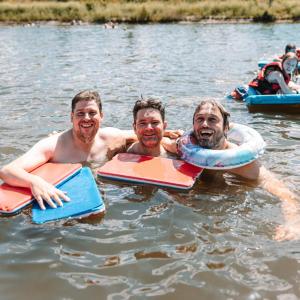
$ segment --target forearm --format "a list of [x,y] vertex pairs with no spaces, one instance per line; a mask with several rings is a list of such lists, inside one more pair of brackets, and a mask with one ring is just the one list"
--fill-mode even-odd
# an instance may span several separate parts
[[15,186],[31,188],[31,187],[35,181],[37,176],[32,174],[31,174],[23,169],[13,164],[9,164],[1,169],[0,172],[0,177],[4,182],[13,186]]
[[289,86],[290,88],[298,93],[300,92],[300,85],[297,84],[291,81],[289,84]]
[[137,137],[133,130],[122,130],[123,137],[125,138],[126,144],[127,145],[129,145],[137,141]]
[[287,188],[285,184],[277,178],[276,178],[274,174],[262,166],[260,172],[259,178],[259,182],[260,186],[270,193],[278,197],[282,202],[293,206],[298,207],[298,203],[296,195],[291,191]]
[[177,154],[177,145],[176,140],[172,139],[172,140],[166,137],[164,137],[161,142],[161,143],[165,150],[171,153]]

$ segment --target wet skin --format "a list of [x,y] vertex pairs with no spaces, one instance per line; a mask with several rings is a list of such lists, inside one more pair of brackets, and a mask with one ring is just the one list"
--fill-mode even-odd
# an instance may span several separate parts
[[146,109],[142,109],[138,111],[136,119],[133,125],[135,133],[136,133],[138,140],[144,147],[148,148],[152,148],[159,147],[166,127],[166,122],[163,121],[160,113],[157,109],[147,108]]
[[193,125],[194,133],[197,139],[199,145],[204,148],[213,149],[226,149],[226,140],[225,136],[228,130],[227,128],[224,128],[223,121],[223,117],[221,113],[218,108],[213,106],[209,103],[205,103],[201,108],[199,112],[195,114]]
[[85,143],[89,143],[93,140],[96,135],[101,124],[103,115],[99,110],[99,108],[95,101],[79,101],[76,105],[74,111],[71,115],[71,120],[73,124],[73,133],[81,142]]

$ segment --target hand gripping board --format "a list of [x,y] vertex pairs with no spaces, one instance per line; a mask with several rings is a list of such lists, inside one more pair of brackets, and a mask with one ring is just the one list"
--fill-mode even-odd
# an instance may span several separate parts
[[53,221],[65,218],[70,218],[88,216],[88,215],[98,213],[105,210],[105,206],[100,195],[99,191],[92,173],[90,169],[86,167],[84,167],[73,176],[67,178],[56,187],[66,192],[71,201],[69,202],[63,202],[63,207],[52,208],[48,205],[46,205],[46,210],[41,210],[37,202],[35,202],[32,211],[32,218],[33,222],[39,224],[51,221]]
[[[26,188],[11,186],[5,183],[0,185],[0,213],[5,214],[13,214],[24,207],[32,202],[33,198],[31,192],[29,188]],[[41,177],[50,183],[55,185],[62,181],[66,178],[71,176],[80,171],[81,167],[81,164],[69,164],[51,163],[47,163],[30,172]]]

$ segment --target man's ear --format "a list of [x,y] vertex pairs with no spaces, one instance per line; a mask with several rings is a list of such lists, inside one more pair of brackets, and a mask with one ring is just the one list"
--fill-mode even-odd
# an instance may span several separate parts
[[134,132],[136,133],[136,123],[134,121],[132,124]]
[[72,123],[73,123],[74,113],[72,111],[70,117]]
[[225,125],[224,130],[224,135],[227,139],[227,134],[229,130],[229,125],[227,125],[229,124]]
[[164,131],[166,129],[168,124],[166,123],[168,122],[164,121],[163,126]]
[[101,110],[100,115],[101,119],[103,119],[104,115],[102,111]]

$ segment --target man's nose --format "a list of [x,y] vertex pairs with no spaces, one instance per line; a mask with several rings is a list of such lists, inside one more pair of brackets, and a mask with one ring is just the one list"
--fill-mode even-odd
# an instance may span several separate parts
[[83,118],[86,119],[90,119],[90,115],[87,111],[86,114],[85,112]]
[[204,118],[202,125],[204,127],[208,127],[208,121],[205,119]]
[[149,124],[146,124],[146,129],[152,129],[153,127],[151,123],[147,123]]

